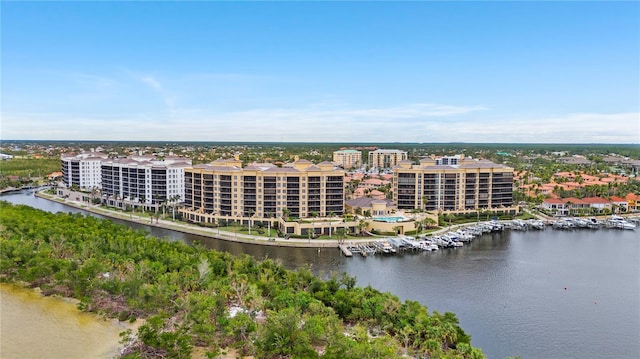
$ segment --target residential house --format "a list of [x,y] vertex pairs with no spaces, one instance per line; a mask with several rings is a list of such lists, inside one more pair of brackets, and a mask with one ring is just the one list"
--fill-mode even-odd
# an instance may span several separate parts
[[611,201],[612,209],[614,213],[623,213],[628,212],[629,205],[626,199],[621,197],[615,196],[611,196]]
[[628,193],[625,197],[625,199],[627,202],[627,207],[629,212],[634,212],[638,211],[638,203],[640,200],[640,196],[636,194],[632,193]]
[[581,200],[587,203],[588,203],[590,208],[593,208],[600,212],[604,211],[606,209],[611,210],[612,208],[612,204],[610,200],[600,197],[586,197]]

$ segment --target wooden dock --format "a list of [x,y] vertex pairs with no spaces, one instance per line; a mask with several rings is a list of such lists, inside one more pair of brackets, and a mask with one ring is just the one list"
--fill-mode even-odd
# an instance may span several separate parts
[[348,249],[346,245],[342,244],[338,246],[339,247],[343,254],[347,257],[352,257],[353,255],[353,253]]

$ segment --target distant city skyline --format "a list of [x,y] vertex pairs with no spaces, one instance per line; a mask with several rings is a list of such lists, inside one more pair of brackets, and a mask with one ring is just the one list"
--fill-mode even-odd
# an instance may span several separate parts
[[634,2],[10,2],[1,3],[1,140],[80,140],[285,142],[408,143],[470,142],[476,143],[640,143],[640,3]]

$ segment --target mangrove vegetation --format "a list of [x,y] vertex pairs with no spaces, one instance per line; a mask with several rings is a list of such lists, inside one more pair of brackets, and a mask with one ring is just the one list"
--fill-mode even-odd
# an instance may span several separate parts
[[122,358],[190,358],[197,352],[212,359],[231,349],[240,355],[249,355],[259,358],[391,358],[401,357],[428,358],[484,358],[482,351],[470,345],[470,336],[463,331],[453,313],[428,312],[426,307],[415,301],[400,301],[398,297],[372,288],[357,286],[355,278],[335,273],[317,276],[307,268],[290,271],[272,259],[258,260],[247,255],[238,256],[152,237],[146,232],[115,224],[110,221],[80,214],[52,213],[0,201],[0,280],[40,289],[46,294],[77,298],[81,309],[124,321],[144,320],[136,332],[122,332]]

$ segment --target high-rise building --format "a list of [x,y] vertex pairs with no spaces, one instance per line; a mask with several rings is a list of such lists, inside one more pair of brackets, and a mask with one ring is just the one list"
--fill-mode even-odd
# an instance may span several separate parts
[[360,167],[362,164],[362,152],[357,150],[349,149],[345,150],[333,151],[333,162],[341,166],[342,168],[347,169]]
[[63,154],[61,157],[62,179],[63,184],[67,187],[71,187],[75,185],[82,190],[92,190],[101,187],[101,164],[103,160],[107,159],[108,155],[100,152],[84,152],[78,155],[68,154]]
[[402,161],[407,160],[407,153],[408,152],[394,149],[378,149],[368,153],[368,164],[370,168],[391,168],[397,165]]
[[404,161],[394,168],[394,199],[399,209],[422,209],[430,211],[463,211],[506,208],[513,207],[513,169],[487,160],[478,160],[467,158],[461,155],[430,158],[421,160],[419,165],[414,165],[409,161]]
[[185,197],[184,169],[192,165],[191,159],[183,157],[169,156],[159,159],[151,155],[136,155],[123,158],[108,159],[102,162],[101,170],[102,174],[102,194],[105,199],[117,201],[118,199],[133,204],[137,203],[157,205],[164,202],[181,202]]
[[266,163],[254,163],[243,168],[241,161],[234,159],[220,159],[207,164],[197,165],[185,170],[185,204],[182,212],[188,220],[195,222],[211,222],[229,217],[240,218],[273,218],[280,217],[297,218],[335,216],[344,214],[344,170],[335,168],[331,162],[323,162],[316,165],[307,160],[301,159],[281,167]]

